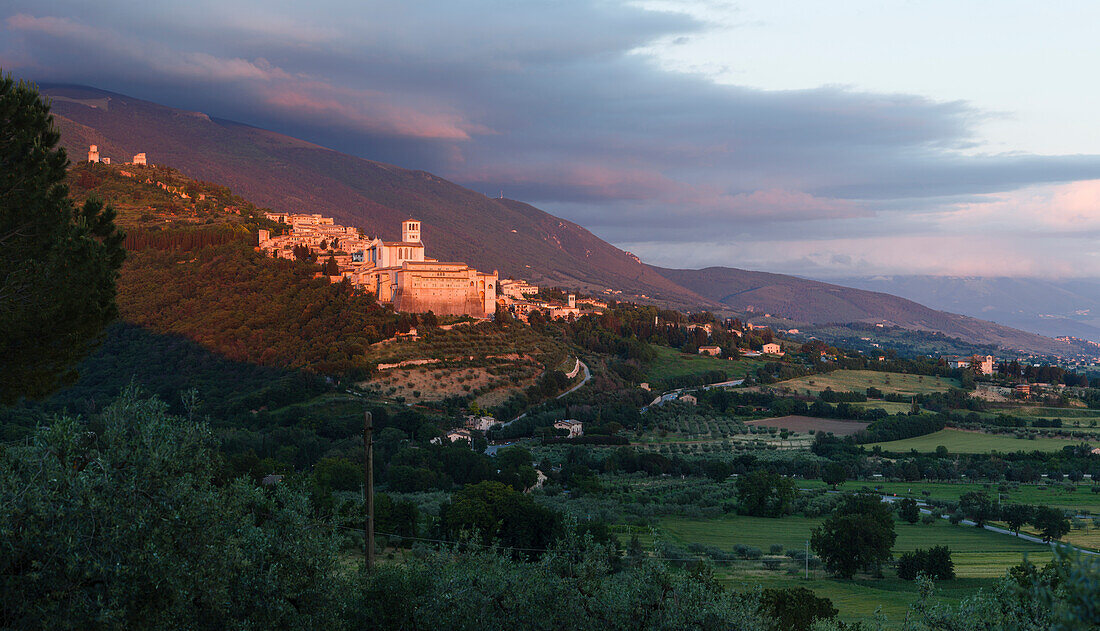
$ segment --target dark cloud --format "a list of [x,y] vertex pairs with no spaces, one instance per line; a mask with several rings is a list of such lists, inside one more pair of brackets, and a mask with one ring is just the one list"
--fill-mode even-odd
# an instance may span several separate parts
[[774,92],[714,84],[701,77],[663,71],[640,49],[658,39],[675,42],[705,31],[707,25],[684,15],[601,1],[403,3],[319,2],[273,9],[271,3],[198,1],[168,10],[155,4],[13,1],[0,14],[0,65],[38,80],[85,84],[273,129],[368,158],[434,171],[473,188],[539,204],[582,222],[613,242],[643,240],[656,229],[667,239],[689,242],[702,231],[715,237],[781,232],[797,221],[830,219],[830,233],[852,230],[886,232],[910,215],[935,212],[964,198],[1041,183],[1100,178],[1100,156],[973,155],[975,125],[990,116],[962,102],[939,102],[912,95],[864,93],[844,86]]

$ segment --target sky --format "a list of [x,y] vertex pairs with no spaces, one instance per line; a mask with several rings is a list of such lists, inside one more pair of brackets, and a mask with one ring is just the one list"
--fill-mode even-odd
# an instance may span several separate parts
[[0,68],[22,78],[87,85],[278,131],[362,157],[430,171],[481,192],[521,200],[573,221],[651,263],[671,267],[733,266],[822,278],[903,274],[1069,277],[1100,277],[1100,84],[1094,77],[1100,54],[1095,35],[1100,3],[1069,0],[1057,3],[972,0],[869,2],[531,0],[420,2],[254,0],[126,3],[114,1],[8,0],[0,8]]

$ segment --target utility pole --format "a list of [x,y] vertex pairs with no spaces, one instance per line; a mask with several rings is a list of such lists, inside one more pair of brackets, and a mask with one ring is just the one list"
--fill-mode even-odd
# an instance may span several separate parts
[[806,544],[805,565],[805,574],[807,580],[809,577],[808,569],[809,549],[808,540],[806,540]]
[[365,502],[365,556],[367,569],[371,570],[374,564],[375,547],[374,540],[373,463],[373,450],[372,435],[373,427],[371,411],[366,411],[364,419],[364,464],[365,482],[364,486]]

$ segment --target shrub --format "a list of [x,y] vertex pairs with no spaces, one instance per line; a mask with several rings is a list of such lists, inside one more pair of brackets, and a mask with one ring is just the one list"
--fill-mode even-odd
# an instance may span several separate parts
[[926,550],[919,549],[903,553],[898,563],[898,577],[904,580],[915,580],[920,573],[936,580],[948,580],[954,578],[955,574],[949,548],[945,546],[935,546]]

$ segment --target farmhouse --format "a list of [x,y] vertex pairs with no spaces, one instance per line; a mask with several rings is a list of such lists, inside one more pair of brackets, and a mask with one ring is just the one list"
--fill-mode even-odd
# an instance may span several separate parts
[[497,420],[492,416],[480,416],[468,415],[465,419],[465,427],[468,429],[484,432],[489,430],[493,425],[497,424]]
[[554,422],[553,428],[561,430],[566,430],[568,433],[567,438],[573,438],[583,436],[583,424],[579,421],[568,419]]
[[441,437],[433,438],[430,442],[434,444],[442,444],[443,439],[451,443],[461,440],[471,441],[471,434],[469,429],[455,429],[447,432]]
[[717,356],[721,354],[721,349],[719,346],[709,345],[704,346],[700,346],[698,349],[698,353],[713,356]]
[[761,349],[761,353],[765,354],[781,356],[783,355],[781,348],[778,343],[768,343],[763,345]]
[[680,396],[678,400],[691,405],[696,405],[698,401],[696,397],[692,395],[688,394]]

